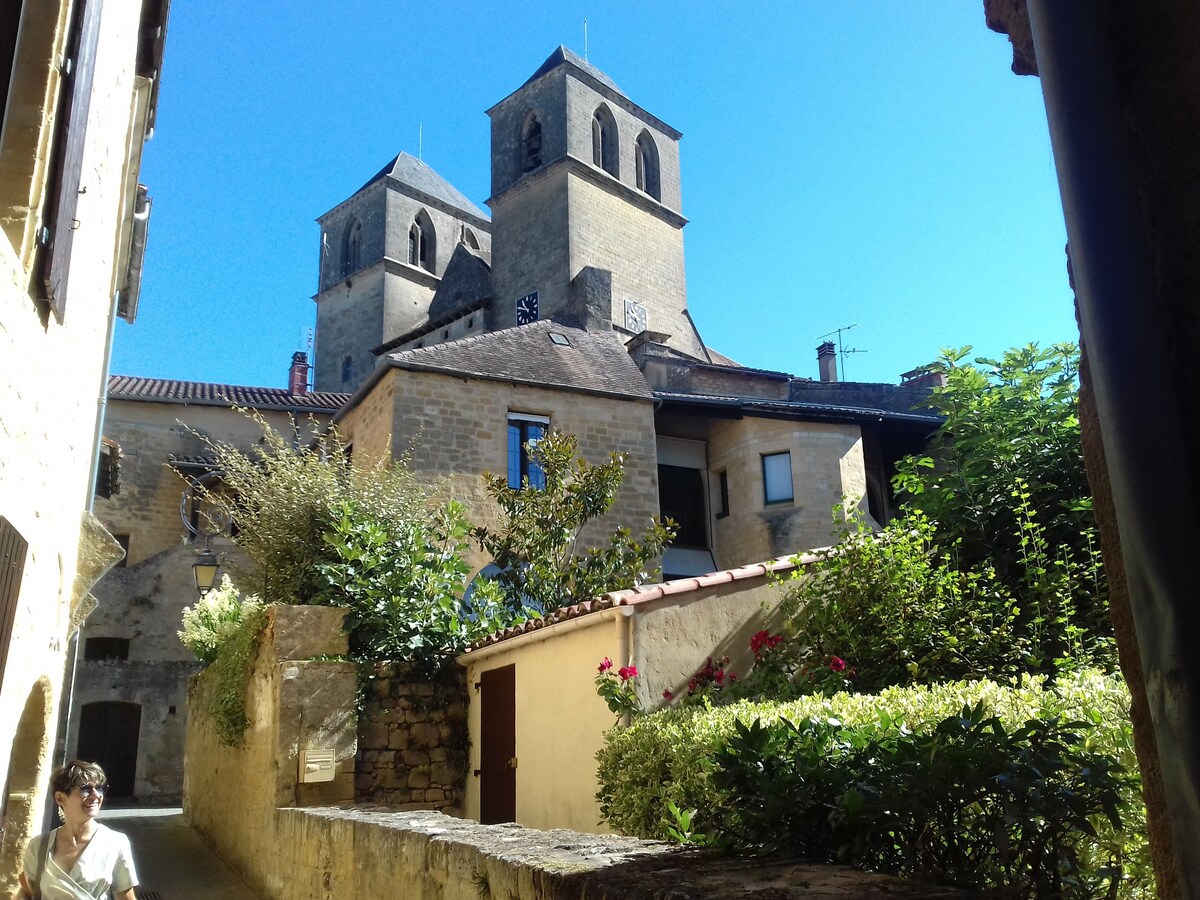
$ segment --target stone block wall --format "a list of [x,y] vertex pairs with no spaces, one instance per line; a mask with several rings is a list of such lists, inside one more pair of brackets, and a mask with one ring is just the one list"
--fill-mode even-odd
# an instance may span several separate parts
[[415,670],[410,664],[381,663],[374,667],[359,722],[354,799],[404,810],[423,809],[461,815],[467,764],[467,701],[465,672],[453,663],[440,674],[429,676]]
[[[507,418],[509,411],[548,416],[553,426],[578,436],[580,450],[592,464],[606,461],[611,451],[628,453],[623,483],[611,513],[587,526],[582,537],[584,543],[601,541],[618,523],[637,528],[658,513],[658,486],[652,401],[627,400],[531,386],[396,369],[385,377],[395,404],[387,420],[366,405],[351,410],[339,424],[345,439],[374,453],[386,446],[395,457],[408,452],[410,469],[466,505],[473,522],[496,526],[495,512],[481,477],[484,472],[504,474],[507,464]],[[471,560],[480,566],[488,561],[476,554]]]

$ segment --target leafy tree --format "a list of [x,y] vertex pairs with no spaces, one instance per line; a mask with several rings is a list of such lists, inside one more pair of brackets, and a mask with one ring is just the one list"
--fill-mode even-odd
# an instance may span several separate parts
[[578,452],[578,438],[554,429],[528,448],[530,455],[545,475],[545,487],[533,490],[525,479],[520,488],[511,488],[503,476],[485,475],[487,490],[500,509],[502,520],[500,528],[476,527],[472,534],[501,571],[494,578],[511,610],[527,609],[538,615],[609,591],[627,588],[650,579],[647,568],[673,536],[673,525],[652,519],[640,539],[626,526],[617,526],[609,536],[606,546],[581,546],[581,534],[586,524],[610,511],[623,479],[625,454],[611,453],[608,462],[592,466]]
[[297,447],[256,413],[247,413],[263,431],[261,442],[247,453],[230,443],[199,435],[216,458],[222,476],[220,487],[202,489],[205,499],[227,507],[237,528],[234,542],[243,550],[248,564],[231,564],[238,585],[257,591],[266,603],[308,603],[327,587],[319,566],[335,557],[323,537],[333,522],[340,520],[345,503],[353,504],[358,515],[378,523],[390,532],[397,533],[409,524],[426,521],[430,507],[422,488],[403,462],[369,467],[353,464],[335,431],[322,443]]
[[1008,350],[999,360],[983,358],[964,364],[971,348],[944,351],[938,365],[946,384],[933,390],[930,405],[946,419],[932,439],[928,455],[908,457],[898,464],[895,486],[906,498],[906,507],[920,511],[937,524],[941,544],[955,547],[965,564],[987,561],[1004,576],[1021,565],[1023,532],[1017,494],[1023,494],[1052,547],[1064,544],[1081,551],[1091,540],[1092,519],[1090,491],[1083,462],[1077,399],[1079,358],[1076,344],[1060,343],[1043,350],[1033,345]]

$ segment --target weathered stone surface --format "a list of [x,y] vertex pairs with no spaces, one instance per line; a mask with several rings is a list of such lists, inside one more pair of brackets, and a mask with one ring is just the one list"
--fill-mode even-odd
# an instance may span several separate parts
[[[278,855],[262,864],[287,874],[286,891],[266,896],[396,896],[395,885],[405,884],[405,896],[473,900],[483,897],[525,900],[613,900],[727,898],[777,900],[792,898],[919,898],[934,900],[969,896],[956,890],[838,867],[820,866],[797,860],[732,859],[619,836],[587,835],[564,830],[538,831],[507,825],[485,826],[427,811],[405,812],[363,807],[280,810],[275,815]],[[388,860],[388,865],[361,866],[361,859]]]
[[319,606],[273,605],[270,609],[269,629],[276,660],[298,660],[321,656],[334,656],[345,655],[348,651],[348,641],[342,626],[346,611],[340,608]]

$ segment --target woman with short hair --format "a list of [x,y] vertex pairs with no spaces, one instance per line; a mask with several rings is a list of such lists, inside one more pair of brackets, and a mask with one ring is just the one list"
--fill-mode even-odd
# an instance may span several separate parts
[[51,787],[62,825],[31,840],[24,854],[20,896],[45,900],[94,900],[112,893],[116,900],[135,900],[135,888],[138,884],[128,838],[96,820],[108,788],[106,776],[98,764],[74,759],[52,773]]

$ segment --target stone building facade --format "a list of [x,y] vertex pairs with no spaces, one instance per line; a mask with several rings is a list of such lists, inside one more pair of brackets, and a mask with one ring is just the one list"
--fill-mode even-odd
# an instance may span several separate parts
[[0,388],[0,410],[0,771],[4,778],[0,807],[0,889],[13,893],[21,854],[30,835],[43,827],[51,768],[61,760],[57,722],[65,698],[61,683],[73,632],[95,604],[89,588],[121,551],[89,513],[93,490],[108,487],[98,426],[113,316],[132,316],[136,305],[150,200],[138,183],[142,146],[153,126],[157,81],[166,26],[167,3],[100,0],[17,0],[4,4],[0,19]]
[[[491,218],[423,162],[401,153],[346,200],[321,216],[314,391],[307,393],[305,373],[292,371],[289,391],[113,377],[106,432],[125,448],[125,493],[96,511],[129,546],[128,564],[99,587],[114,611],[87,626],[77,707],[113,702],[139,714],[136,760],[125,760],[132,799],[144,803],[178,797],[181,700],[188,656],[174,639],[182,607],[193,601],[178,505],[183,483],[176,473],[203,470],[202,449],[184,425],[236,442],[253,438],[234,405],[255,408],[286,430],[290,414],[307,412],[336,426],[355,460],[367,464],[404,457],[424,482],[464,503],[474,522],[497,525],[482,475],[507,475],[513,485],[529,474],[527,444],[551,427],[575,434],[584,457],[596,464],[615,451],[626,454],[625,481],[611,513],[583,534],[583,542],[598,541],[617,523],[636,529],[658,514],[676,521],[680,530],[661,562],[663,577],[692,576],[756,563],[832,542],[835,508],[857,507],[881,523],[889,516],[891,465],[898,456],[918,449],[938,419],[914,407],[926,394],[919,386],[838,384],[829,366],[819,381],[742,366],[704,343],[686,312],[678,132],[628,99],[604,73],[560,47],[524,85],[492,108]],[[83,716],[76,713],[68,731],[76,746],[87,746]],[[119,660],[102,656],[105,646],[129,654]],[[491,561],[478,554],[469,561],[477,571]],[[374,787],[390,781],[375,770]]]
[[[214,471],[209,439],[250,451],[263,437],[262,427],[247,412],[252,411],[263,423],[296,444],[306,444],[323,429],[347,395],[230,386],[113,375],[110,381],[105,434],[122,448],[121,491],[110,498],[96,499],[95,514],[126,550],[126,556],[95,588],[101,604],[80,631],[78,655],[73,667],[73,703],[64,727],[64,741],[70,755],[100,759],[112,784],[111,802],[172,806],[181,802],[187,682],[200,666],[177,637],[183,608],[197,601],[191,567],[201,544],[184,524],[197,514],[198,504],[186,492],[188,479]],[[225,561],[234,550],[224,535],[210,539]],[[292,366],[301,387],[307,384],[307,373],[302,353]]]

